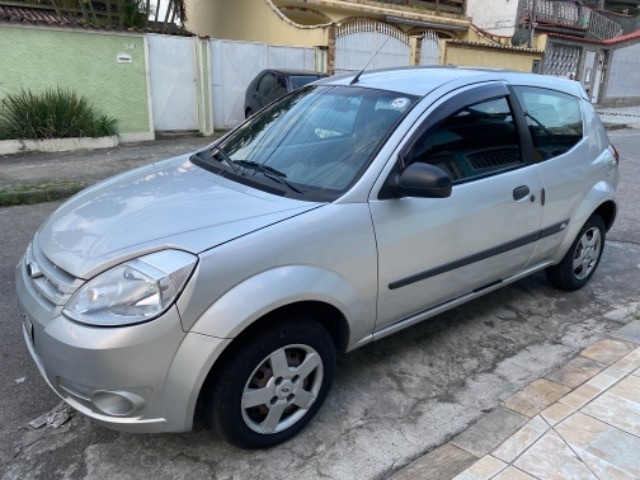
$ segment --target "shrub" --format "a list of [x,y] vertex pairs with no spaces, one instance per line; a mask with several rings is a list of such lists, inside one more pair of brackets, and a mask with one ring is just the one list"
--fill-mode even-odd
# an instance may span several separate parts
[[117,134],[117,119],[98,113],[86,99],[69,90],[59,88],[49,89],[41,93],[34,93],[29,90],[23,90],[18,94],[9,95],[0,101],[0,138],[11,139],[35,139],[81,137],[93,137],[108,136]]

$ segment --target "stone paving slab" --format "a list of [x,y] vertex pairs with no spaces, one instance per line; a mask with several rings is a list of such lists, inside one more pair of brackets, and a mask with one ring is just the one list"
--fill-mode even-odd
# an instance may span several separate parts
[[501,443],[509,437],[528,421],[526,416],[505,407],[499,406],[488,414],[483,417],[476,423],[453,439],[451,443],[456,446],[465,450],[479,457],[483,456],[493,450],[495,446]]
[[629,323],[611,335],[616,338],[636,343],[640,343],[640,320],[636,320]]
[[446,444],[420,458],[394,476],[393,480],[423,479],[486,480],[522,480],[542,478],[598,479],[607,478],[640,478],[640,359],[640,321],[635,320],[611,334],[606,338],[584,349],[580,355],[546,376],[529,384]]
[[628,353],[633,349],[633,344],[628,342],[607,338],[589,347],[582,352],[581,356],[609,365],[613,363]]
[[527,417],[533,417],[552,404],[570,390],[570,388],[560,384],[543,378],[535,381],[530,384],[521,391],[507,399],[504,403],[506,407]]
[[450,443],[446,443],[425,455],[392,477],[392,480],[413,480],[417,478],[427,478],[430,480],[449,480],[459,472],[465,469],[477,461],[476,456]]
[[544,377],[549,380],[566,386],[571,388],[575,388],[588,380],[605,368],[604,364],[595,361],[581,356],[573,359],[562,367]]

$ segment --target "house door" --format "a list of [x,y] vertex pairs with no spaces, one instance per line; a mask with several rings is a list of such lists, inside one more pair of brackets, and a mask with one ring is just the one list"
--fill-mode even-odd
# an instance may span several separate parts
[[148,38],[149,46],[149,60],[151,96],[153,111],[154,128],[158,131],[172,131],[199,130],[198,115],[197,75],[196,64],[196,45],[192,38],[150,34]]

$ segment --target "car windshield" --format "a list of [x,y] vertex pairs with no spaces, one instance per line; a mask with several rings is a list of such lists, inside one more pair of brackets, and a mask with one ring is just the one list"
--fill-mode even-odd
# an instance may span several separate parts
[[296,76],[290,76],[290,80],[293,90],[297,89],[306,85],[322,77],[317,75],[313,75],[303,76],[298,75]]
[[193,157],[193,162],[241,182],[275,193],[273,189],[280,190],[280,194],[313,201],[324,201],[336,199],[357,180],[394,127],[416,102],[417,98],[406,94],[348,86],[317,86],[303,88],[270,105],[233,131],[214,147]]

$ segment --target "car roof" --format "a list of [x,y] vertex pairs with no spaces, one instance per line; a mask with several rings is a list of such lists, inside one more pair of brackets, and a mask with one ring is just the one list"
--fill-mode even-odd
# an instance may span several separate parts
[[[423,97],[439,87],[449,84],[454,88],[477,83],[496,81],[506,82],[515,85],[525,85],[553,89],[578,97],[587,98],[579,82],[550,76],[496,69],[446,66],[448,67],[408,67],[363,71],[355,85],[360,87],[393,91]],[[333,76],[315,83],[321,85],[349,85],[358,73],[351,73],[343,75]]]

